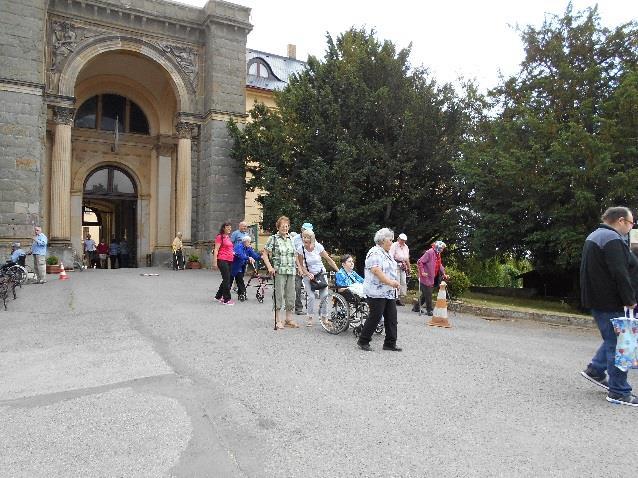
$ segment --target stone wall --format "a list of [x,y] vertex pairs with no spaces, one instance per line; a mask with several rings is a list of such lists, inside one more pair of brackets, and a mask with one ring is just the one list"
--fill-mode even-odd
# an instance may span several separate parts
[[0,64],[2,68],[0,72],[0,242],[7,243],[17,239],[28,245],[33,234],[32,223],[39,223],[46,227],[40,216],[41,189],[40,174],[44,157],[46,111],[43,104],[43,85],[44,51],[43,46],[46,6],[45,0],[0,0]]

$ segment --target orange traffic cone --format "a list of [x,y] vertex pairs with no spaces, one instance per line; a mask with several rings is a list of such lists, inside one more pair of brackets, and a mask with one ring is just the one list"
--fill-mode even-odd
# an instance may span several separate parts
[[68,280],[69,278],[65,271],[64,266],[62,263],[60,266],[59,280]]
[[448,320],[446,290],[447,285],[445,281],[441,282],[435,306],[433,313],[433,317],[427,323],[427,325],[432,326],[447,328],[452,327]]

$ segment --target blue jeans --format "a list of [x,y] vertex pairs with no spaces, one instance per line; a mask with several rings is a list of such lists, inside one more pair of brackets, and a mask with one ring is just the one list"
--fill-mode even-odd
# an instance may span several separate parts
[[608,374],[609,391],[614,394],[627,395],[631,394],[632,388],[627,381],[627,372],[623,372],[614,365],[617,337],[615,333],[610,319],[624,316],[624,310],[614,311],[605,311],[592,308],[591,312],[596,322],[603,339],[603,342],[591,361],[590,366],[592,368],[602,376],[606,370]]

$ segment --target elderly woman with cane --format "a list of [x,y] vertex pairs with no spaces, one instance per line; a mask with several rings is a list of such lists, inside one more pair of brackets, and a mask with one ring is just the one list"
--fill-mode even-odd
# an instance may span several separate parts
[[[269,238],[262,252],[262,258],[268,271],[273,276],[274,288],[275,329],[292,328],[298,328],[298,324],[292,319],[292,315],[295,299],[295,251],[292,238],[289,233],[290,221],[288,217],[282,216],[276,221],[277,233]],[[283,305],[285,309],[285,322],[281,322],[280,310]]]
[[369,316],[364,325],[358,340],[358,345],[362,350],[371,351],[370,342],[377,325],[383,316],[385,322],[385,339],[382,350],[397,351],[403,350],[396,346],[397,336],[397,291],[400,286],[397,275],[397,263],[389,253],[394,237],[393,231],[387,228],[381,228],[374,236],[375,245],[368,252],[365,259],[364,292],[367,298],[370,311]]

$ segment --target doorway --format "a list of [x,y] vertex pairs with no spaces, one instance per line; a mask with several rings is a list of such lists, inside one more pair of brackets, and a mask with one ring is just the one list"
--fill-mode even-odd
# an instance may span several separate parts
[[95,170],[87,176],[84,187],[82,210],[82,223],[83,239],[87,233],[91,233],[93,239],[99,243],[102,238],[108,245],[114,240],[118,241],[128,253],[121,256],[119,267],[137,267],[137,189],[133,180],[127,172],[114,166],[107,166]]

